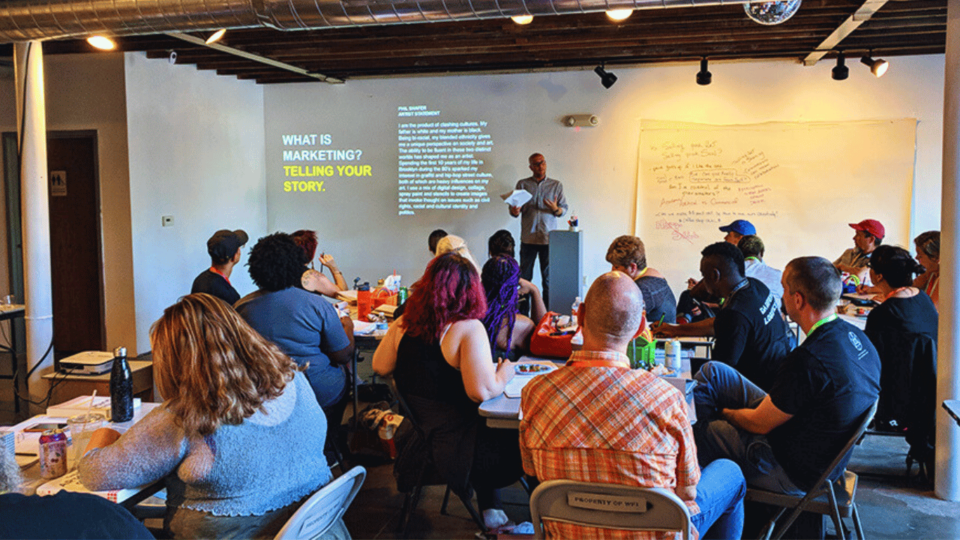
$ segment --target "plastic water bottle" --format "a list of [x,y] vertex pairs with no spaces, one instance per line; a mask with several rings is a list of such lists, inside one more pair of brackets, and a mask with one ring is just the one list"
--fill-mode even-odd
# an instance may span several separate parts
[[134,413],[133,400],[132,373],[127,358],[126,348],[118,347],[114,352],[114,358],[111,372],[110,383],[111,405],[111,422],[116,423],[126,422],[132,419]]
[[571,325],[578,325],[578,320],[577,320],[579,308],[581,304],[581,299],[578,295],[574,301],[571,308]]

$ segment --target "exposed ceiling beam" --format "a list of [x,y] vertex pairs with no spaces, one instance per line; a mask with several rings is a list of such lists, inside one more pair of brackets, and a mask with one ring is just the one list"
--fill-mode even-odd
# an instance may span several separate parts
[[888,0],[866,0],[862,6],[852,15],[848,18],[819,45],[817,46],[816,50],[803,59],[804,66],[813,66],[829,52],[835,49],[837,45],[853,32],[861,25],[867,21],[882,7],[886,4]]
[[178,33],[167,33],[166,35],[197,45],[204,46],[222,52],[264,64],[273,67],[296,73],[300,75],[313,78],[323,82],[334,84],[340,84],[345,83],[343,79],[331,77],[318,72],[310,71],[299,67],[235,48],[217,43],[207,44],[204,40],[188,34]]

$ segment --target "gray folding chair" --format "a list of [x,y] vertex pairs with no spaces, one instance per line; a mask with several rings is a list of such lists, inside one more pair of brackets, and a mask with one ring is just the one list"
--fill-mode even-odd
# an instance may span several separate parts
[[[845,467],[848,456],[859,439],[863,436],[877,409],[877,401],[861,417],[859,423],[849,440],[811,490],[803,496],[795,496],[752,488],[747,489],[745,500],[781,507],[779,511],[771,518],[760,536],[766,540],[780,538],[803,511],[831,516],[840,539],[845,540],[842,519],[852,515],[858,539],[863,540],[864,536],[855,500],[858,478],[856,474],[844,469],[838,478],[831,480],[838,468]],[[794,510],[773,535],[778,520],[790,509]]]
[[578,482],[567,480],[552,480],[540,484],[534,491],[530,499],[530,510],[536,538],[545,538],[544,520],[595,528],[636,531],[681,532],[683,540],[690,540],[691,523],[689,511],[685,504],[670,490],[662,488],[647,488],[610,484]]
[[314,493],[290,518],[273,540],[281,540],[312,539],[321,537],[336,523],[340,520],[362,486],[366,475],[366,470],[361,466],[356,466]]

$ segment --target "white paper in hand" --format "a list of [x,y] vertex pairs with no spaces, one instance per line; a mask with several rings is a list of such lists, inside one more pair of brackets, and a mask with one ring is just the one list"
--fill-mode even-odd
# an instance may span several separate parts
[[525,204],[532,199],[532,195],[527,191],[522,189],[518,189],[510,193],[501,195],[501,198],[509,205],[519,207]]

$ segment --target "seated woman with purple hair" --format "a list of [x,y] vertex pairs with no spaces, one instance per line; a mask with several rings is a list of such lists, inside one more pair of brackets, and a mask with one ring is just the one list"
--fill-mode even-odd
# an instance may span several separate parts
[[[514,360],[529,351],[530,339],[538,323],[547,312],[539,289],[528,281],[521,278],[518,263],[513,257],[497,256],[489,259],[483,266],[481,280],[486,296],[487,310],[482,322],[488,334],[494,358],[507,357]],[[530,294],[533,319],[518,313],[518,297],[525,294]]]

